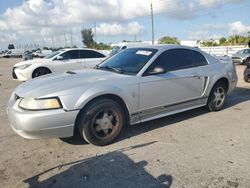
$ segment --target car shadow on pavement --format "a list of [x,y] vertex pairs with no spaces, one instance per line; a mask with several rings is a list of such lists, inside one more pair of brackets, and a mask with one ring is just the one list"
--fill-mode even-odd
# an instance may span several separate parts
[[228,96],[225,106],[225,109],[234,106],[243,102],[250,101],[250,88],[236,87],[234,91]]
[[[154,120],[147,122],[134,125],[126,127],[126,131],[122,133],[118,139],[114,142],[118,142],[131,137],[148,132],[155,129],[175,124],[176,123],[190,119],[204,114],[209,113],[209,111],[204,107],[203,107],[191,110],[165,117]],[[228,96],[224,109],[230,108],[236,105],[250,100],[250,88],[248,88],[236,87],[234,91]],[[88,144],[77,134],[75,137],[62,139],[61,140],[69,144],[75,145],[79,145]]]
[[23,181],[31,188],[47,188],[51,187],[56,188],[70,188],[68,187],[76,188],[80,187],[89,188],[134,188],[147,188],[149,187],[170,188],[173,180],[173,176],[164,174],[156,178],[149,173],[145,170],[145,166],[149,163],[146,161],[135,162],[125,153],[131,150],[135,150],[139,148],[146,147],[155,143],[156,142],[151,142],[145,144],[132,146],[132,147],[125,148],[118,150],[102,155],[72,162],[64,164],[48,169],[43,172]]

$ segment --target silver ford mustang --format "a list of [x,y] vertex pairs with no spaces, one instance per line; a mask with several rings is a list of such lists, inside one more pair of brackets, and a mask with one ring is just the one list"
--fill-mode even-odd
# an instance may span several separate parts
[[169,45],[165,46],[153,46],[127,49],[104,61],[93,69],[76,71],[74,72],[70,71],[60,74],[47,75],[24,83],[17,87],[11,95],[8,106],[8,115],[11,126],[16,133],[26,138],[34,139],[37,138],[55,138],[71,137],[78,131],[86,141],[95,145],[106,145],[112,142],[118,136],[122,129],[127,124],[134,124],[147,121],[203,106],[205,106],[211,111],[217,111],[223,109],[227,94],[235,88],[237,81],[237,77],[234,65],[231,61],[221,61],[198,49],[194,48],[177,45]]

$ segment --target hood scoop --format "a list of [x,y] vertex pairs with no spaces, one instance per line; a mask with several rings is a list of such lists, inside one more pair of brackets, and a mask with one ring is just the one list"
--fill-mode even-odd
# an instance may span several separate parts
[[76,72],[70,71],[65,72],[68,74],[76,74]]

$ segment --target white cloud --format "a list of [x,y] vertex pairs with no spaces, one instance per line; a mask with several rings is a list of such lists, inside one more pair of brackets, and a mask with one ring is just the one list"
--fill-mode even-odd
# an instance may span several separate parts
[[142,25],[141,25],[137,22],[132,22],[126,25],[125,26],[117,23],[110,24],[106,23],[99,24],[101,25],[96,28],[96,30],[98,35],[122,35],[120,34],[127,35],[134,35],[138,34],[142,31],[143,27]]
[[8,30],[8,28],[7,24],[3,21],[0,20],[0,30]]
[[250,32],[250,26],[246,25],[245,25],[240,21],[235,21],[237,22],[230,23],[228,24],[229,28],[229,33],[230,35],[237,34],[247,34],[245,33]]
[[[140,33],[143,29],[143,26],[137,22],[132,22],[133,18],[144,17],[149,19],[150,11],[150,4],[153,3],[154,11],[155,14],[164,13],[168,16],[181,20],[186,19],[191,19],[198,15],[203,11],[212,7],[214,9],[218,9],[227,3],[238,3],[245,0],[195,0],[191,1],[181,0],[104,0],[23,0],[22,4],[14,8],[8,8],[0,17],[0,31],[7,31],[11,34],[15,34],[17,40],[21,39],[26,42],[27,40],[34,41],[45,37],[49,38],[53,35],[58,35],[58,40],[65,37],[63,37],[65,31],[78,29],[77,32],[79,34],[80,28],[87,26],[96,22],[100,23],[97,29],[99,34],[106,35],[108,34],[113,35],[132,35]],[[242,31],[246,29],[240,25],[232,25],[232,27],[236,27],[239,29],[231,29],[232,33]],[[131,20],[130,24],[125,25],[120,23],[129,21]]]
[[200,28],[199,29],[187,32],[189,40],[190,39],[198,40],[203,39],[218,39],[222,37],[222,35],[217,33],[223,31],[229,36],[230,35],[238,34],[241,35],[246,35],[250,30],[250,25],[246,25],[244,24],[240,21],[236,21],[234,22],[233,22],[225,24],[205,24]]

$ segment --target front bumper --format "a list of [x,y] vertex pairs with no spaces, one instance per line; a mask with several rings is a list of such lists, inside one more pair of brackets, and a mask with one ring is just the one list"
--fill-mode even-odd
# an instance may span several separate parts
[[16,133],[25,138],[33,139],[44,138],[60,138],[69,137],[73,136],[74,132],[74,128],[75,120],[79,111],[80,110],[70,111],[64,111],[63,109],[55,110],[32,111],[28,111],[20,109],[18,105],[20,99],[16,100],[12,97],[9,102],[7,111],[9,120],[12,128]]
[[20,81],[26,81],[32,78],[31,73],[29,70],[30,69],[22,69],[24,70],[18,69],[14,67],[12,71],[12,78],[16,80],[16,79]]

